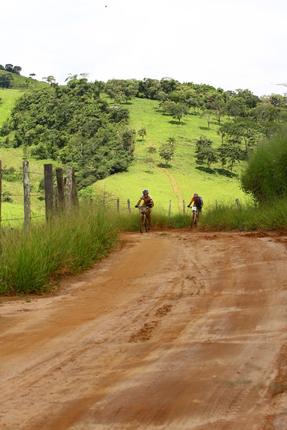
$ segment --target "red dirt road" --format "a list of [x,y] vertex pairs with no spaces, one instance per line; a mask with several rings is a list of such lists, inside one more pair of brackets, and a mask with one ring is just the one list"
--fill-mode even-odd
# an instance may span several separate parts
[[143,430],[287,430],[287,237],[272,236],[260,237],[251,234],[231,233],[197,233],[171,232],[142,235],[132,234],[123,237],[123,246],[89,272],[66,281],[58,294],[52,297],[0,302],[0,430]]

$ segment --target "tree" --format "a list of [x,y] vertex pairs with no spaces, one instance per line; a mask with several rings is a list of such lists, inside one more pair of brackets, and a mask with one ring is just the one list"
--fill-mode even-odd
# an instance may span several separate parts
[[0,88],[10,88],[12,85],[12,76],[7,73],[8,74],[1,74],[0,77]]
[[56,80],[54,76],[52,75],[48,75],[47,77],[43,77],[42,80],[43,80],[50,84],[51,85],[56,84]]
[[171,116],[177,120],[179,124],[180,123],[183,116],[188,114],[188,106],[183,103],[178,103],[171,101],[167,101],[161,104],[162,108],[162,109],[166,114]]
[[19,66],[16,66],[16,64],[13,68],[13,73],[20,75],[20,74],[22,70],[23,69]]
[[204,165],[205,164],[210,168],[211,164],[215,163],[217,160],[217,156],[216,151],[212,147],[213,142],[209,139],[204,137],[200,137],[196,142],[196,152],[195,150],[196,158],[196,164],[200,165]]
[[140,137],[142,141],[143,139],[144,141],[146,134],[147,136],[147,133],[146,128],[142,127],[144,128],[139,129],[137,133]]
[[173,143],[168,142],[166,143],[161,145],[159,149],[159,154],[163,161],[162,165],[165,167],[169,167],[170,163],[174,156],[175,152],[175,147]]
[[157,149],[155,147],[151,146],[150,145],[147,149],[147,151],[149,154],[153,154],[157,152]]
[[206,110],[202,113],[201,117],[206,118],[208,126],[208,129],[210,129],[210,125],[212,120],[213,112],[210,110]]
[[8,72],[13,73],[13,66],[14,68],[13,64],[11,64],[9,63],[5,65],[5,70]]
[[226,164],[230,169],[232,171],[235,164],[236,163],[244,159],[244,151],[241,149],[239,140],[233,139],[229,139],[228,141],[220,146],[217,151],[219,159],[220,159],[223,168]]

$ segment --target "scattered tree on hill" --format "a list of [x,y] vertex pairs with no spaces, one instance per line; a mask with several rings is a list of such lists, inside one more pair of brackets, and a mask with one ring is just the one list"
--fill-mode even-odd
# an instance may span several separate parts
[[183,103],[178,103],[171,101],[166,101],[161,104],[161,106],[162,110],[168,115],[172,116],[172,117],[180,123],[183,116],[187,115],[188,113],[188,106]]
[[147,134],[146,128],[142,127],[144,128],[139,129],[137,133],[140,137],[142,141],[143,140],[144,140]]
[[161,145],[159,149],[159,154],[161,158],[163,161],[161,165],[161,166],[165,167],[169,167],[170,165],[170,163],[174,156],[175,152],[175,147],[174,143],[170,142],[166,142],[166,143]]
[[6,74],[0,74],[0,88],[10,88],[12,85],[12,77],[11,75],[7,73],[8,74],[4,73]]
[[43,77],[42,80],[45,81],[51,85],[56,84],[56,78],[52,75],[48,75],[47,77]]
[[201,117],[206,119],[208,125],[208,129],[210,129],[210,127],[212,120],[213,112],[210,110],[206,110],[202,113]]
[[157,152],[157,149],[154,147],[153,146],[149,146],[147,149],[147,152],[151,154],[153,154]]
[[216,150],[212,148],[212,146],[213,142],[209,139],[204,137],[200,137],[196,142],[196,148],[195,152],[196,156],[196,164],[201,165],[205,165],[205,164],[210,168],[212,163],[213,164],[217,161],[217,157]]
[[241,161],[245,158],[245,154],[241,147],[240,142],[238,139],[234,138],[230,139],[225,143],[220,146],[217,151],[218,157],[221,162],[223,168],[227,165],[227,167],[232,171],[235,164]]

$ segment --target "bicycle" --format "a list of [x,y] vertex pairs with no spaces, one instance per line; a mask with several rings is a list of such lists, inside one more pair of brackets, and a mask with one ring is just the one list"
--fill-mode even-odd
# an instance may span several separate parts
[[[192,211],[191,226],[191,227],[195,226],[196,227],[198,223],[199,217],[199,212],[198,208],[194,205],[191,207]],[[190,208],[190,206],[187,207]]]
[[147,232],[150,230],[150,226],[149,221],[147,214],[148,211],[150,211],[150,209],[148,206],[142,205],[144,206],[135,206],[139,209],[140,217],[140,232],[143,233],[144,231]]

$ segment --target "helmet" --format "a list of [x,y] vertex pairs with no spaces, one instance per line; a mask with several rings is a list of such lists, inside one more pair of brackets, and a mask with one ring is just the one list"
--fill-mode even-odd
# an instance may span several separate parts
[[144,189],[142,193],[143,194],[149,194],[149,190],[145,189]]
[[194,193],[194,197],[198,197],[198,194],[196,193]]

